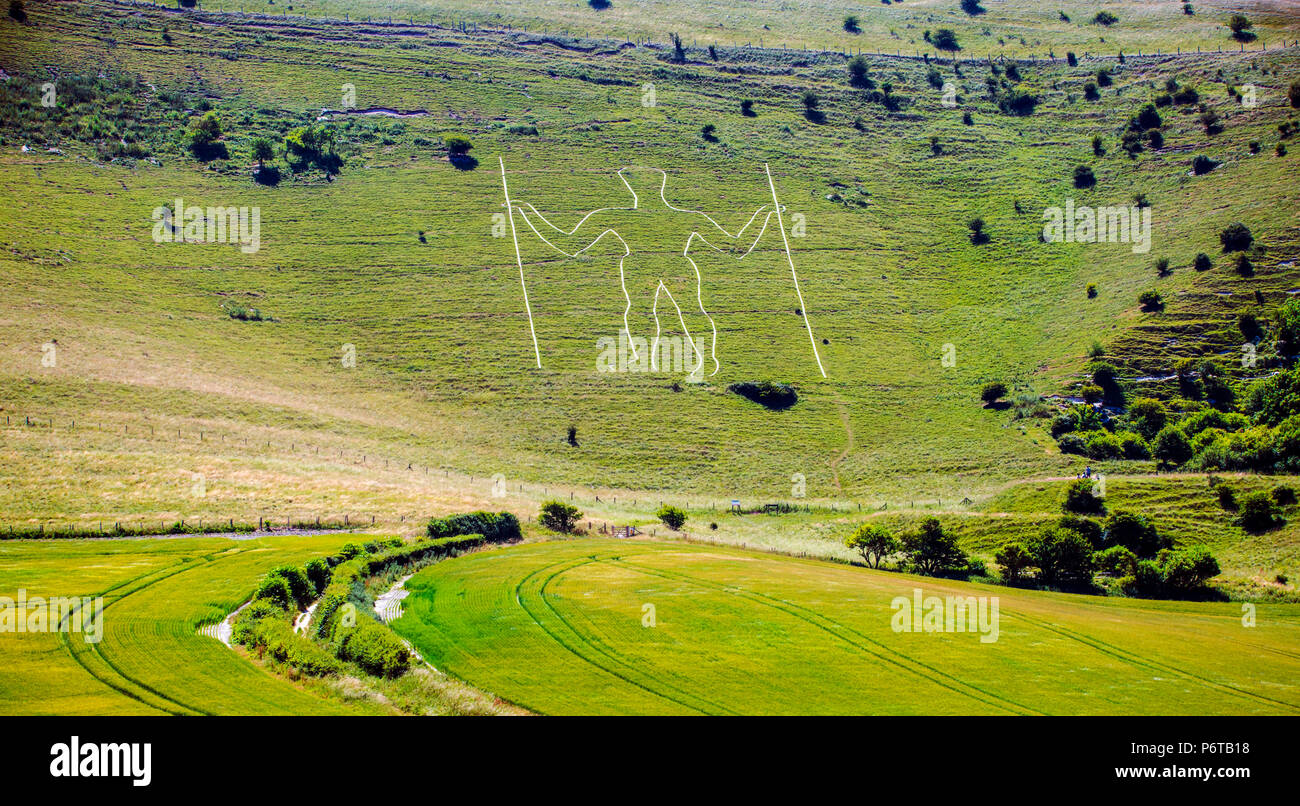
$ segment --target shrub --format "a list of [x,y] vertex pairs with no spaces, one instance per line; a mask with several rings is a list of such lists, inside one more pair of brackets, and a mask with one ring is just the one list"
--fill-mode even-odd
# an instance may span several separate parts
[[770,409],[781,410],[789,408],[795,404],[798,398],[795,389],[788,384],[765,381],[756,382],[741,382],[730,384],[728,390]]
[[985,9],[980,4],[979,0],[960,0],[960,9],[969,15],[974,16],[985,13]]
[[229,156],[226,146],[220,141],[223,136],[221,120],[215,111],[209,110],[202,115],[193,119],[190,123],[186,136],[188,148],[198,160],[207,161],[218,158],[223,159]]
[[1161,401],[1151,398],[1137,398],[1130,406],[1127,417],[1127,422],[1132,429],[1147,439],[1151,439],[1164,428],[1168,420],[1168,412],[1165,406]]
[[1067,59],[1067,64],[1071,67],[1076,67],[1078,63],[1077,58],[1074,52],[1068,51],[1066,55]]
[[1091,81],[1084,83],[1083,90],[1085,99],[1089,101],[1097,101],[1100,99],[1100,95],[1097,83]]
[[942,28],[935,31],[929,41],[936,49],[953,52],[961,50],[956,34],[950,29]]
[[675,531],[680,531],[687,519],[687,515],[682,509],[669,505],[662,505],[656,512],[656,517],[669,528]]
[[1076,188],[1084,189],[1092,187],[1096,184],[1096,179],[1091,166],[1079,165],[1075,167],[1073,174],[1073,183]]
[[285,581],[288,587],[294,604],[301,608],[310,603],[314,594],[314,589],[307,576],[302,569],[288,565],[283,565],[271,569],[268,573],[267,579],[281,578]]
[[1207,254],[1201,252],[1196,255],[1193,262],[1194,268],[1198,271],[1205,271],[1211,269],[1213,265],[1211,260]]
[[1204,546],[1198,545],[1179,551],[1169,552],[1160,564],[1162,580],[1166,589],[1172,593],[1188,593],[1203,588],[1208,580],[1219,574],[1221,570],[1217,561]]
[[1088,403],[1095,403],[1101,401],[1104,395],[1104,390],[1098,385],[1089,383],[1082,386],[1080,390],[1080,396]]
[[25,23],[28,19],[22,0],[11,0],[8,11],[9,17],[20,23]]
[[444,138],[444,143],[450,155],[457,157],[462,157],[468,154],[473,147],[472,141],[462,136],[453,135]]
[[987,383],[982,387],[980,395],[981,399],[987,406],[991,406],[1007,394],[1007,387],[1004,383],[995,381]]
[[1255,235],[1251,235],[1251,227],[1246,226],[1237,220],[1234,224],[1227,225],[1219,235],[1219,242],[1223,242],[1223,252],[1241,252],[1249,249],[1255,241]]
[[968,557],[958,548],[955,536],[945,533],[938,519],[933,517],[927,517],[917,531],[906,534],[902,540],[902,552],[909,567],[921,574],[931,576],[951,575],[959,572],[968,566]]
[[1119,438],[1121,452],[1124,459],[1133,460],[1140,460],[1150,458],[1150,449],[1148,443],[1142,436],[1130,431],[1115,435]]
[[262,580],[255,594],[256,599],[269,601],[283,610],[289,610],[295,603],[292,591],[288,582],[284,577],[276,576],[268,576]]
[[1102,546],[1102,528],[1099,522],[1090,518],[1064,514],[1057,520],[1056,525],[1060,528],[1073,530],[1083,536],[1095,548]]
[[868,565],[874,568],[879,568],[882,561],[899,550],[901,545],[891,532],[880,526],[868,524],[863,524],[844,539],[844,545],[848,548],[858,551]]
[[1259,491],[1246,495],[1241,502],[1239,512],[1239,523],[1245,529],[1252,532],[1262,532],[1270,529],[1278,524],[1278,520],[1275,502],[1267,492]]
[[1066,512],[1082,514],[1092,514],[1104,512],[1104,501],[1095,494],[1095,485],[1090,479],[1078,479],[1071,482],[1066,492],[1063,508]]
[[740,107],[742,115],[748,117],[756,117],[756,114],[753,109],[754,100],[746,99],[741,101]]
[[995,562],[1000,566],[1003,580],[1008,584],[1012,584],[1022,581],[1026,576],[1028,570],[1034,566],[1034,559],[1025,546],[1019,542],[1008,544],[999,549],[994,557]]
[[1171,540],[1160,535],[1156,527],[1144,516],[1125,510],[1118,510],[1109,517],[1105,523],[1101,541],[1103,549],[1113,546],[1124,546],[1139,557],[1151,557],[1161,550],[1171,547]]
[[1160,293],[1154,290],[1148,290],[1140,294],[1138,300],[1143,310],[1150,312],[1161,310],[1164,305],[1163,299]]
[[868,63],[862,56],[857,56],[848,61],[849,81],[850,85],[855,87],[867,89],[874,89],[875,83],[870,78],[868,74]]
[[1039,579],[1046,584],[1070,587],[1079,587],[1091,584],[1094,571],[1092,547],[1084,537],[1075,531],[1058,527],[1049,527],[1026,543],[1026,548],[1039,570]]
[[1096,14],[1092,20],[1093,23],[1108,27],[1112,25],[1118,21],[1118,16],[1106,11],[1101,11]]
[[1101,87],[1108,87],[1112,85],[1113,81],[1111,73],[1108,68],[1100,68],[1096,74],[1096,83]]
[[1095,553],[1094,561],[1098,571],[1116,577],[1132,575],[1139,558],[1127,547],[1116,545]]
[[1145,130],[1160,127],[1163,122],[1159,114],[1155,105],[1150,102],[1141,107],[1137,114],[1130,123],[1130,126],[1139,130]]
[[343,630],[338,638],[339,656],[345,660],[353,660],[370,674],[385,677],[397,677],[410,667],[410,654],[401,640],[389,630],[376,622],[366,618],[359,619],[355,627]]
[[539,521],[544,527],[562,533],[570,533],[583,514],[576,507],[557,500],[544,502],[540,510]]
[[1295,489],[1288,485],[1279,485],[1274,487],[1270,493],[1271,498],[1278,507],[1282,507],[1294,505],[1297,501]]
[[1103,430],[1093,432],[1088,435],[1085,444],[1086,455],[1091,458],[1100,460],[1119,459],[1124,454],[1120,439],[1112,433]]
[[319,595],[328,585],[331,577],[331,572],[328,564],[323,558],[314,558],[306,563],[304,570],[315,594]]
[[1232,14],[1227,24],[1233,37],[1240,41],[1251,41],[1255,39],[1255,35],[1250,30],[1254,25],[1248,18],[1241,14]]
[[1215,169],[1221,163],[1203,155],[1197,155],[1192,162],[1192,170],[1194,175],[1202,175]]
[[1174,426],[1170,425],[1158,432],[1151,445],[1151,451],[1162,467],[1177,467],[1185,463],[1192,458],[1192,452],[1186,436],[1183,431]]
[[1217,499],[1222,509],[1229,511],[1234,511],[1238,509],[1238,503],[1236,497],[1235,489],[1231,486],[1227,484],[1219,484],[1216,488]]
[[1293,108],[1300,108],[1300,79],[1292,82],[1288,89],[1288,97],[1290,104]]
[[438,539],[461,535],[481,534],[486,541],[496,543],[521,539],[520,525],[516,516],[509,512],[494,513],[483,511],[476,511],[435,519],[431,519],[426,526],[427,537]]
[[859,18],[854,15],[847,15],[843,21],[843,28],[847,33],[857,34],[861,32]]

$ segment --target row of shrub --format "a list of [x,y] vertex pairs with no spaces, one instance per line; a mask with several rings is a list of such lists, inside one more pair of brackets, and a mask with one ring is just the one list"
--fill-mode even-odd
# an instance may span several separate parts
[[[458,554],[486,544],[520,539],[519,520],[511,513],[477,512],[431,520],[426,529],[431,536],[409,545],[398,538],[344,544],[336,555],[313,559],[300,568],[286,565],[272,569],[262,580],[252,602],[235,620],[233,640],[309,675],[334,675],[343,668],[339,661],[352,661],[372,676],[397,677],[410,668],[410,654],[402,640],[368,614],[371,603],[365,595],[365,580],[396,568],[404,568]],[[309,606],[313,600],[317,602],[310,636],[296,635],[290,625],[291,616]]]
[[[1104,523],[1075,513],[1101,513],[1100,501],[1092,496],[1090,483],[1073,484],[1066,500],[1067,513],[1033,537],[1001,546],[995,556],[1004,584],[1039,586],[1080,591],[1098,591],[1094,576],[1099,572],[1115,578],[1117,585],[1126,595],[1148,597],[1204,598],[1211,593],[1206,583],[1220,572],[1218,562],[1201,546],[1174,551],[1172,539],[1160,534],[1154,524],[1140,514],[1116,510]],[[881,525],[863,524],[845,538],[845,546],[860,552],[868,565],[880,569],[885,561],[896,558],[896,568],[930,576],[957,578],[988,575],[983,562],[970,557],[958,547],[956,537],[944,531],[939,519],[929,516],[916,529],[897,537]]]

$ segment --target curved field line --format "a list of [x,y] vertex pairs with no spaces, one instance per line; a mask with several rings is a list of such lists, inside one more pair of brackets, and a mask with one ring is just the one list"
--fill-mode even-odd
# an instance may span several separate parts
[[[147,701],[138,691],[131,690],[91,668],[71,645],[70,633],[63,629],[68,620],[82,608],[79,600],[77,606],[71,609],[60,622],[59,641],[75,663],[94,679],[129,698],[146,706],[173,715],[185,715],[185,711],[175,711]],[[177,566],[189,565],[189,561],[181,561],[171,565],[149,571],[137,577],[127,579],[102,591],[89,594],[90,598],[100,597],[138,581],[154,576],[159,577],[127,592],[124,596],[155,583],[183,570]],[[191,711],[187,706],[139,684],[124,674],[106,659],[95,645],[87,644],[83,651],[91,654],[123,680],[153,694],[168,703]],[[115,602],[123,597],[119,597],[112,602],[105,602],[104,612]]]
[[1062,626],[1020,613],[1014,613],[1011,618],[1019,618],[1025,621],[1087,646],[1130,665],[1183,678],[1228,693],[1300,711],[1300,705],[1274,699],[1270,697],[1206,678],[1178,667],[1161,662],[1140,657],[1134,653],[1113,645],[1094,637],[1079,633]]
[[[178,700],[122,671],[97,644],[91,646],[91,651],[107,666],[123,679],[145,691],[167,702],[200,715],[214,715],[211,711]],[[227,549],[207,555],[203,555],[184,563],[184,567],[163,575],[144,584],[131,589],[110,602],[105,603],[104,609],[105,613],[111,605],[119,603],[132,594],[137,593],[157,583],[192,569],[206,567],[215,562],[214,557],[219,555],[236,556],[245,550],[236,548],[232,551]]]
[[[647,575],[668,578],[680,577],[706,588],[732,594],[785,612],[831,635],[880,661],[894,665],[937,685],[990,706],[1014,713],[1018,710],[1037,715],[1046,715],[1043,712],[992,692],[967,683],[932,666],[895,650],[839,622],[789,601],[778,597],[714,583],[707,583],[677,572],[671,572],[660,569],[653,571],[623,563],[627,567]],[[814,620],[820,619],[882,650],[884,654],[879,653]],[[921,667],[922,671],[909,664]]]
[[[579,659],[603,671],[652,695],[668,700],[689,710],[704,714],[708,713],[698,707],[682,701],[664,692],[655,690],[612,669],[583,654],[572,646],[545,624],[525,602],[521,590],[526,582],[540,574],[571,562],[569,559],[561,562],[536,569],[521,579],[515,586],[515,599],[520,606],[549,637]],[[596,562],[595,558],[588,557],[559,570],[552,577],[581,565]],[[569,625],[561,619],[562,624]]]
[[[650,672],[646,671],[601,640],[584,635],[549,602],[545,598],[546,589],[554,580],[582,565],[594,563],[617,561],[618,557],[601,557],[588,560],[558,571],[547,578],[538,590],[541,600],[560,622],[564,624],[578,640],[615,662],[643,674],[654,675]],[[696,699],[720,713],[739,715],[739,712],[704,697],[697,692],[686,689],[659,679],[661,684],[685,697]],[[703,709],[695,708],[707,714]]]

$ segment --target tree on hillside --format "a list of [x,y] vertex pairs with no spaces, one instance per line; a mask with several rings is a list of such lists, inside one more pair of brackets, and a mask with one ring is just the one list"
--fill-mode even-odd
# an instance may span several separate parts
[[971,16],[974,16],[985,13],[986,10],[981,6],[979,0],[960,0],[959,5],[962,11]]
[[1220,238],[1224,252],[1244,251],[1250,248],[1253,243],[1253,235],[1248,227],[1239,222],[1233,222],[1220,233]]
[[1269,493],[1262,491],[1258,491],[1249,494],[1241,500],[1239,511],[1239,521],[1242,527],[1248,531],[1257,533],[1271,529],[1278,524],[1278,520],[1275,503]]
[[953,52],[961,50],[956,34],[950,29],[943,28],[935,31],[929,41],[936,49]]
[[849,81],[850,85],[858,88],[873,89],[875,85],[868,75],[868,64],[864,57],[856,56],[848,62],[848,69],[850,77]]
[[198,159],[202,161],[228,157],[228,151],[224,143],[219,142],[224,135],[222,125],[219,117],[215,110],[209,110],[201,116],[193,119],[190,123],[186,136],[191,153]]
[[23,0],[11,0],[8,13],[11,18],[21,23],[25,23],[28,17],[25,11]]
[[686,55],[681,38],[676,32],[669,35],[674,47],[673,61],[679,63],[684,63],[686,60]]
[[1293,108],[1300,108],[1300,80],[1292,82],[1288,90],[1288,97],[1290,104]]
[[923,575],[938,576],[957,573],[967,566],[968,559],[958,546],[955,537],[944,532],[939,519],[929,516],[922,523],[918,530],[904,535],[902,542],[902,551],[908,566]]
[[1139,398],[1131,404],[1127,417],[1129,426],[1143,437],[1149,440],[1155,437],[1167,424],[1168,412],[1165,406],[1161,401],[1151,398]]
[[985,222],[983,218],[979,217],[974,217],[968,223],[968,227],[970,231],[970,239],[973,245],[982,245],[988,243],[990,238],[985,229]]
[[1063,507],[1064,511],[1080,514],[1094,514],[1103,512],[1105,508],[1103,499],[1095,494],[1095,484],[1089,479],[1077,479],[1071,483],[1067,489]]
[[1125,510],[1117,510],[1106,520],[1101,541],[1103,547],[1124,546],[1140,558],[1153,557],[1160,551],[1171,547],[1173,540],[1160,534],[1156,527],[1144,516]]
[[1253,24],[1246,16],[1239,14],[1233,14],[1228,21],[1227,25],[1231,31],[1233,38],[1241,42],[1249,42],[1254,40],[1257,36],[1249,29],[1253,29]]
[[272,143],[269,139],[262,137],[258,137],[251,142],[250,149],[250,153],[253,158],[257,160],[259,170],[263,168],[265,161],[270,160],[274,158],[274,151]]
[[687,519],[687,515],[682,509],[668,505],[663,505],[656,511],[656,517],[669,528],[675,531],[680,531]]
[[994,557],[995,562],[1001,567],[1003,580],[1008,584],[1014,584],[1024,579],[1028,570],[1035,564],[1032,556],[1023,544],[1017,542],[1008,544],[999,549]]
[[845,546],[860,553],[867,564],[874,568],[879,568],[882,560],[898,551],[901,545],[891,532],[881,526],[868,524],[863,524],[843,540]]
[[582,516],[582,512],[575,507],[564,502],[556,500],[544,502],[539,513],[539,522],[546,528],[562,533],[568,533],[572,531],[579,520]]
[[1050,527],[1029,540],[1025,547],[1039,571],[1039,578],[1044,584],[1071,587],[1085,586],[1091,583],[1094,571],[1093,550],[1086,538],[1074,530],[1057,527]]
[[998,400],[1002,398],[1006,395],[1008,390],[1006,384],[998,381],[994,381],[985,384],[982,388],[980,396],[985,405],[990,407],[996,404]]
[[859,34],[861,31],[859,19],[856,15],[849,15],[844,18],[843,25],[843,29],[847,32],[853,34]]

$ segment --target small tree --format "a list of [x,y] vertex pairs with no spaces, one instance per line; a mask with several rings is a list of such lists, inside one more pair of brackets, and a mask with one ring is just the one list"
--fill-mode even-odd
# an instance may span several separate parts
[[1288,90],[1288,97],[1290,104],[1293,108],[1300,108],[1300,80],[1296,80],[1291,83]]
[[970,231],[970,239],[973,244],[981,245],[986,243],[991,239],[985,230],[985,220],[979,217],[971,219],[968,223],[968,227]]
[[1169,538],[1161,535],[1155,526],[1144,516],[1125,510],[1117,510],[1106,521],[1102,538],[1103,547],[1124,546],[1139,557],[1152,557],[1162,550],[1169,548],[1172,542]]
[[11,18],[21,23],[25,23],[28,17],[25,11],[23,0],[11,0],[8,13]]
[[1246,495],[1241,501],[1239,513],[1239,522],[1244,529],[1253,532],[1261,532],[1273,528],[1277,523],[1276,505],[1270,495],[1262,490]]
[[1026,548],[1039,570],[1039,577],[1046,584],[1078,587],[1090,584],[1095,570],[1092,547],[1086,538],[1074,530],[1057,527],[1050,527],[1028,541]]
[[1194,268],[1198,271],[1205,271],[1211,269],[1213,264],[1210,258],[1206,253],[1201,252],[1196,255],[1193,264]]
[[1076,188],[1084,189],[1092,187],[1096,184],[1096,179],[1091,166],[1079,165],[1075,167],[1073,174],[1073,183]]
[[684,63],[686,60],[686,54],[680,36],[676,33],[671,33],[670,37],[674,47],[674,51],[673,60],[678,63]]
[[1157,311],[1163,308],[1163,299],[1159,292],[1152,290],[1148,290],[1139,295],[1138,300],[1143,310],[1150,312]]
[[1253,242],[1253,236],[1249,228],[1239,222],[1233,222],[1220,233],[1220,237],[1224,252],[1244,251],[1250,248]]
[[452,135],[444,139],[444,143],[448,150],[449,155],[453,157],[465,157],[473,147],[472,141],[462,136]]
[[1032,556],[1023,544],[1017,542],[1008,544],[999,549],[995,555],[994,560],[1001,567],[1003,580],[1009,584],[1014,584],[1024,579],[1029,568],[1033,567],[1034,561]]
[[545,528],[566,534],[572,531],[583,513],[573,506],[559,500],[553,500],[543,503],[539,515],[539,521]]
[[1239,41],[1252,41],[1256,37],[1251,31],[1253,24],[1246,16],[1239,14],[1232,14],[1227,24],[1231,32],[1233,37]]
[[961,50],[955,32],[950,29],[942,28],[935,31],[930,40],[931,43],[936,49],[953,52]]
[[1132,403],[1129,410],[1127,419],[1130,427],[1146,439],[1152,439],[1166,426],[1168,418],[1168,410],[1162,402],[1153,398],[1139,398]]
[[945,533],[938,518],[928,517],[922,523],[918,531],[907,534],[902,538],[902,550],[908,565],[922,575],[934,576],[956,573],[967,567],[968,560],[965,554],[958,548],[955,537]]
[[293,596],[288,583],[283,577],[275,576],[268,576],[262,580],[255,594],[255,599],[270,601],[283,610],[288,610],[293,602]]
[[994,381],[985,384],[981,390],[980,397],[986,406],[991,406],[1006,395],[1008,390],[1005,383]]
[[1080,514],[1094,514],[1103,512],[1105,508],[1103,499],[1096,495],[1094,483],[1088,479],[1078,479],[1073,481],[1067,489],[1063,507],[1064,511]]
[[262,137],[258,137],[252,141],[250,149],[251,155],[258,163],[259,170],[263,168],[265,161],[270,160],[274,158],[274,151],[272,143],[269,139]]
[[741,101],[740,107],[742,115],[748,117],[756,117],[756,114],[753,109],[754,100],[746,99]]
[[980,4],[979,0],[960,0],[960,9],[970,16],[974,16],[985,13],[985,9]]
[[859,34],[861,31],[859,19],[856,15],[847,15],[843,21],[843,29],[847,32],[853,34]]
[[891,532],[881,526],[864,524],[844,539],[845,547],[858,551],[869,566],[878,569],[885,558],[897,552],[901,545]]
[[818,109],[820,102],[819,96],[815,93],[811,91],[806,91],[801,94],[801,99],[806,111],[811,112]]
[[1178,467],[1192,458],[1193,452],[1183,431],[1174,426],[1170,425],[1158,432],[1151,446],[1152,454],[1162,467]]
[[849,80],[850,85],[856,87],[869,89],[874,88],[874,82],[869,78],[867,61],[862,56],[856,56],[848,62]]
[[656,517],[669,528],[675,531],[680,531],[687,519],[687,515],[682,509],[669,505],[663,505],[656,511]]

